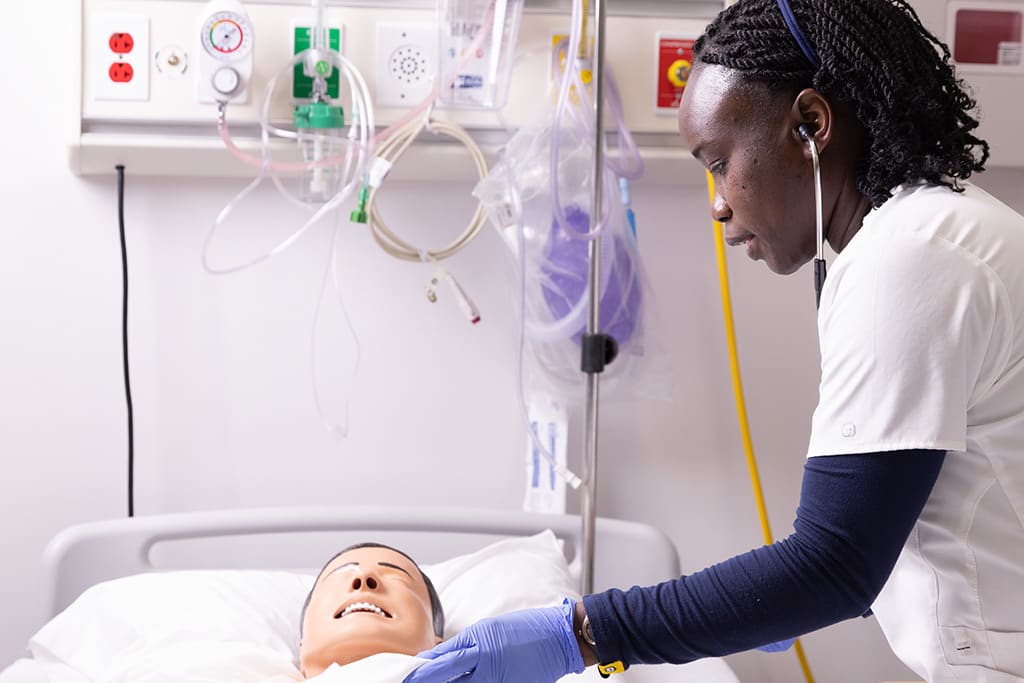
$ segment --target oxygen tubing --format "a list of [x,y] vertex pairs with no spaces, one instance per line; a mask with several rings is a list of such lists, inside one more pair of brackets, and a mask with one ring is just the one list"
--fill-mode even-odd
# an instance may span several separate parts
[[[725,249],[724,231],[721,222],[713,219],[716,255],[722,301],[723,314],[737,415],[752,487],[765,544],[770,546],[774,541],[769,522],[748,420],[739,362]],[[798,638],[794,644],[794,649],[807,683],[814,683],[814,678],[806,658],[801,642]],[[708,171],[706,174],[710,204],[714,203],[715,190],[714,179]]]

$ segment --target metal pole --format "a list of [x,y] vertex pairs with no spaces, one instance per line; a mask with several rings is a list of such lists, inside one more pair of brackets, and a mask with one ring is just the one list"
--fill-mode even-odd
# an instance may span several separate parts
[[[584,560],[582,570],[582,593],[593,593],[594,550],[596,518],[597,471],[600,373],[588,373],[585,424],[585,447],[584,488],[582,497]],[[594,0],[595,15],[594,40],[595,49],[593,66],[596,142],[595,147],[593,183],[593,203],[590,215],[591,230],[599,223],[602,212],[604,165],[604,85],[603,78],[605,51],[606,5],[605,0]],[[601,239],[597,237],[589,241],[589,313],[587,333],[592,335],[600,333],[600,283]]]

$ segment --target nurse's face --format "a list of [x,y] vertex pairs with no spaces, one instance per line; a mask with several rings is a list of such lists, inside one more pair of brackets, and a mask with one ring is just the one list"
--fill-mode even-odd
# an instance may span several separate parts
[[325,567],[312,592],[303,623],[303,636],[299,645],[300,663],[303,674],[308,678],[318,675],[334,663],[344,665],[372,655],[387,652],[413,655],[433,647],[441,640],[434,633],[430,597],[420,569],[408,558],[390,548],[364,547],[344,552]]
[[772,271],[783,275],[794,272],[816,255],[816,240],[812,167],[806,156],[806,146],[796,134],[791,115],[794,92],[774,93],[761,84],[744,82],[736,71],[716,65],[700,64],[692,73],[682,99],[679,112],[680,131],[694,156],[710,170],[715,180],[715,194],[712,207],[712,217],[723,223],[726,242],[731,246],[745,246],[749,258],[764,261]]

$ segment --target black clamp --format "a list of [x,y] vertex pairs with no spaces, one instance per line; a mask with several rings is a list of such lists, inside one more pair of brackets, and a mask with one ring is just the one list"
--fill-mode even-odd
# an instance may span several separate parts
[[594,335],[584,334],[582,338],[582,357],[581,368],[583,372],[589,375],[602,373],[617,357],[619,348],[616,340],[608,334],[599,333]]

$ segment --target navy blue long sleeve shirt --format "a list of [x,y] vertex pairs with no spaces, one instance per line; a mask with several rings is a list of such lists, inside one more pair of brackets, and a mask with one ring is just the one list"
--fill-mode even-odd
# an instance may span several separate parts
[[650,587],[634,587],[626,592],[615,589],[583,598],[597,644],[597,654],[601,662],[646,663],[683,663],[704,657],[721,656],[791,638],[867,612],[885,582],[936,481],[945,455],[943,451],[918,450],[815,457],[806,462],[794,533],[782,541],[747,552],[699,572]]

